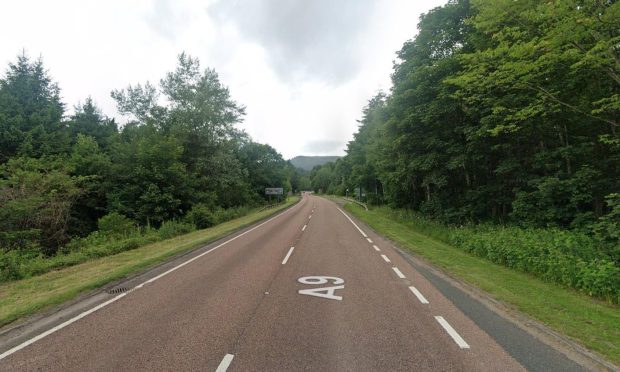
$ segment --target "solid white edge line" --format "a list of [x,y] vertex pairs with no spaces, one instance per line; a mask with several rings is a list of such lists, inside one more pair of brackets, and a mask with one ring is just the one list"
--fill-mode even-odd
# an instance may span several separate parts
[[388,263],[390,263],[391,262],[389,258],[384,254],[382,254],[381,257]]
[[380,251],[380,249],[377,245],[373,245],[373,247],[376,251]]
[[92,308],[83,312],[72,318],[10,349],[1,354],[0,355],[0,360],[53,333],[98,310],[112,303],[125,296],[133,290],[141,288],[145,285],[153,282],[186,265],[211,252],[255,230],[277,218],[278,218],[296,208],[299,204],[286,210],[250,229],[192,258],[136,286],[130,291],[120,294],[115,297]]
[[451,337],[457,344],[461,349],[469,349],[470,347],[465,341],[452,327],[442,316],[435,316],[435,318],[438,322],[447,332]]
[[372,244],[373,242],[370,238],[366,238],[369,243]]
[[400,277],[398,278],[404,279],[406,278],[404,274],[396,267],[392,267],[393,271]]
[[110,304],[127,295],[128,291],[124,293],[120,294],[111,299],[92,308],[46,331],[18,345],[13,348],[8,350],[0,355],[0,360],[18,351],[43,338],[65,327],[90,314]]
[[226,372],[232,361],[234,357],[234,355],[230,354],[226,354],[220,363],[216,370],[216,372]]
[[302,227],[302,232],[305,231],[306,227],[307,229],[307,224]]
[[288,252],[283,261],[282,260],[282,265],[286,264],[294,249],[294,247],[291,247]]
[[368,237],[364,231],[362,231],[360,227],[344,212],[339,208],[336,208],[357,228],[357,229],[362,235],[365,239],[366,238]]
[[409,288],[414,295],[415,295],[422,304],[429,304],[428,300],[421,294],[418,289],[412,286],[409,287]]

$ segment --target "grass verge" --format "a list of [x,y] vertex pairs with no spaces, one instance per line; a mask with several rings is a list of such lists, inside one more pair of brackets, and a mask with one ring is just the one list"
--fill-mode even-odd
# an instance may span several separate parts
[[515,271],[475,256],[416,231],[415,227],[409,224],[395,221],[380,210],[365,211],[362,207],[348,203],[344,207],[351,213],[381,234],[445,271],[469,284],[482,289],[496,299],[541,322],[598,353],[617,365],[620,365],[620,306],[599,301],[577,292],[533,277],[527,274]]
[[242,228],[274,214],[298,201],[299,197],[290,197],[287,202],[274,208],[261,211],[255,211],[247,215],[209,228],[155,243],[114,255],[93,260],[63,269],[54,271],[41,275],[0,285],[0,327],[51,306],[60,304],[81,294],[155,265],[164,261],[171,257],[209,243]]

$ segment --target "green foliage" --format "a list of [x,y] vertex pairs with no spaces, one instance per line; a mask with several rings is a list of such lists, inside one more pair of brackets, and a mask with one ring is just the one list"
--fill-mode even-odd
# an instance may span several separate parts
[[41,60],[31,61],[25,54],[18,56],[16,63],[10,64],[0,82],[0,235],[2,280],[16,279],[134,248],[151,241],[172,237],[194,230],[196,226],[207,227],[247,213],[251,206],[264,204],[264,187],[283,187],[288,191],[304,179],[272,147],[253,142],[246,134],[235,127],[243,118],[246,109],[234,100],[213,69],[202,69],[198,60],[183,53],[178,58],[177,69],[167,74],[157,86],[147,82],[111,92],[120,112],[129,116],[129,122],[119,128],[114,120],[105,116],[90,97],[78,104],[70,117],[65,116],[64,105],[60,100],[60,90],[48,75]]
[[201,229],[207,228],[212,226],[216,224],[216,218],[212,208],[205,204],[200,203],[193,206],[186,216],[186,220],[193,224],[196,228]]
[[287,186],[286,163],[281,156],[275,149],[268,145],[260,144],[251,142],[241,146],[239,157],[242,163],[248,172],[248,178],[252,180],[253,191],[257,195],[264,194],[265,188],[272,187],[283,187],[285,195],[290,189],[290,183],[288,188]]
[[61,153],[67,149],[68,139],[62,127],[61,122],[64,111],[64,106],[60,100],[60,90],[47,74],[41,59],[32,62],[24,52],[17,59],[16,63],[10,63],[4,77],[0,81],[0,163],[4,163],[10,158],[18,155],[30,157],[37,157]]
[[112,142],[118,133],[118,128],[113,119],[106,118],[95,104],[92,98],[88,97],[83,104],[78,104],[75,108],[75,112],[71,119],[67,124],[72,137],[74,140],[81,136],[87,136],[93,138],[100,147],[107,148]]
[[3,250],[0,250],[0,282],[2,282],[20,279],[24,277],[23,270],[23,265],[24,259],[22,256],[21,252],[14,250],[7,251]]
[[236,207],[224,209],[224,208],[208,206],[204,204],[199,204],[194,206],[190,212],[186,215],[186,220],[195,226],[199,229],[203,229],[240,217],[248,213],[251,209],[248,207]]
[[455,229],[450,232],[450,240],[452,244],[471,253],[507,267],[533,274],[547,280],[580,290],[592,296],[616,303],[620,302],[620,267],[615,266],[608,256],[600,252],[595,239],[581,233],[554,229],[523,229],[516,227],[488,227],[482,230],[470,229]]
[[616,265],[620,266],[620,193],[613,193],[606,197],[607,204],[610,211],[609,213],[601,218],[598,223],[594,225],[594,230],[596,238],[605,246],[610,257],[615,261]]
[[131,235],[135,229],[135,225],[133,221],[126,217],[116,212],[113,212],[100,218],[97,223],[99,232],[105,234],[112,236],[122,236]]
[[0,230],[2,234],[3,245],[7,248],[13,249],[24,247],[24,237],[30,236],[32,244],[41,247],[44,253],[50,255],[54,253],[58,247],[69,240],[68,231],[68,226],[71,209],[82,191],[79,186],[81,179],[70,175],[69,170],[62,158],[11,158],[8,163],[0,166]]
[[241,207],[236,207],[224,209],[222,208],[218,208],[214,210],[214,218],[215,224],[219,224],[228,221],[242,216],[250,212],[250,207],[240,206]]
[[85,237],[74,239],[60,249],[58,253],[51,257],[42,256],[35,251],[20,251],[16,250],[0,251],[0,282],[21,279],[42,274],[57,269],[72,266],[96,258],[103,257],[134,249],[147,244],[175,237],[196,230],[193,225],[176,221],[165,221],[158,230],[150,229],[141,230],[134,227],[132,221],[113,212],[99,220],[102,229],[94,232]]
[[167,239],[181,235],[186,234],[195,230],[196,229],[195,225],[178,221],[165,221],[158,230],[159,236],[163,239]]
[[397,222],[404,224],[423,234],[498,264],[539,277],[545,280],[577,289],[591,296],[601,298],[613,303],[620,303],[620,267],[615,265],[608,252],[597,239],[584,233],[553,228],[525,228],[514,226],[503,227],[490,224],[471,226],[447,226],[431,220],[416,212],[410,210],[381,207],[377,210]]
[[447,223],[493,222],[502,224],[509,223],[532,227],[559,227],[591,232],[597,221],[612,210],[605,207],[604,197],[620,190],[620,135],[618,118],[620,98],[620,56],[618,52],[620,3],[614,2],[561,0],[552,2],[498,0],[451,0],[421,16],[417,36],[403,45],[394,68],[390,94],[378,93],[363,110],[358,131],[347,147],[347,155],[335,162],[314,169],[310,175],[313,189],[329,193],[361,189],[368,204],[385,203],[396,208],[410,208]]

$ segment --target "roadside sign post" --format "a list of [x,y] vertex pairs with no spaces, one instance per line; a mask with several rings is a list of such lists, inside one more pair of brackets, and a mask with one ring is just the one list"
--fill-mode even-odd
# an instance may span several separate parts
[[269,202],[271,205],[271,195],[276,195],[277,197],[278,203],[281,199],[282,194],[283,196],[283,188],[265,188],[265,195],[269,195]]

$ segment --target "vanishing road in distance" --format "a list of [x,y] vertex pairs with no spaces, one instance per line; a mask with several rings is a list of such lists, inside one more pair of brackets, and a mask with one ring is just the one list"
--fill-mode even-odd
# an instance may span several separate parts
[[578,364],[482,304],[433,270],[402,253],[386,240],[350,216],[334,202],[313,195],[305,195],[298,204],[266,220],[118,285],[114,290],[96,294],[26,329],[19,330],[1,340],[0,371],[29,371],[38,370],[71,371],[171,370],[178,371],[277,371],[300,370],[323,371],[517,371],[522,370],[561,371],[582,370]]

